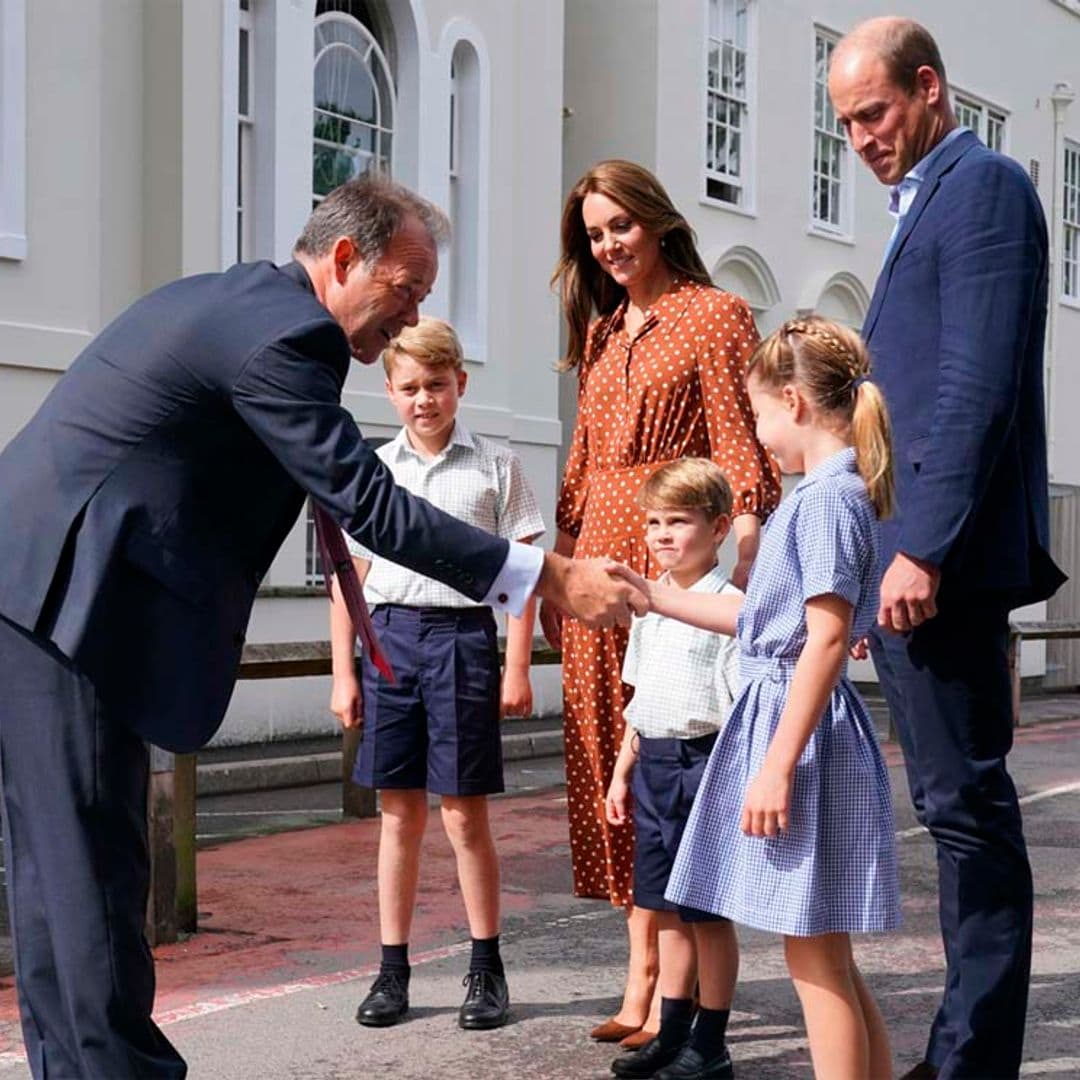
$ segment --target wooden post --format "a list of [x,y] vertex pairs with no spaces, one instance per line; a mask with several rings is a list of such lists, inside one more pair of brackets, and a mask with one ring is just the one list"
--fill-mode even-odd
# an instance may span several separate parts
[[1020,725],[1021,710],[1021,633],[1015,625],[1010,624],[1007,651],[1007,662],[1010,680],[1013,724],[1015,728]]
[[362,728],[351,728],[344,731],[342,749],[342,812],[345,817],[368,818],[376,816],[376,794],[374,790],[356,785],[352,780],[353,769],[361,741]]
[[173,788],[173,829],[176,865],[176,894],[175,901],[177,929],[181,932],[194,933],[197,928],[196,848],[196,771],[197,759],[195,754],[181,754],[174,757]]
[[173,754],[151,745],[147,806],[147,837],[150,867],[150,881],[146,922],[146,937],[151,946],[177,941],[176,907],[176,859],[173,816],[174,788]]

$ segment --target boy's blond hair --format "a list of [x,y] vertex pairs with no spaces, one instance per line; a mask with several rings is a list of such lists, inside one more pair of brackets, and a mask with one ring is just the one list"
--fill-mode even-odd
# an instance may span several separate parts
[[701,509],[710,520],[732,514],[733,496],[729,483],[720,468],[708,458],[687,457],[662,465],[653,472],[639,490],[635,501],[644,509]]
[[456,371],[463,370],[463,351],[458,337],[452,326],[444,320],[422,316],[414,327],[404,327],[383,351],[383,363],[387,378],[392,377],[399,356],[407,355],[421,365],[432,368],[449,367]]

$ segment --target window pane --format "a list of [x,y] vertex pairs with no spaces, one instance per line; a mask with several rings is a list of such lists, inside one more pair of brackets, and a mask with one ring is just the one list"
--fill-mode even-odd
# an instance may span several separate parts
[[249,114],[249,53],[250,43],[248,30],[242,28],[239,33],[239,52],[238,75],[239,79],[238,92],[238,112],[245,117]]

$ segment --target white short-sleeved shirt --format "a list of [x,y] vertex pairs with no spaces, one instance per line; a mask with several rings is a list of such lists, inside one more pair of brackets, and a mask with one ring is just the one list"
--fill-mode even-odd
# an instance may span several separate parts
[[[401,486],[463,521],[511,541],[533,538],[544,533],[544,524],[536,500],[516,454],[504,445],[469,432],[458,420],[443,452],[431,459],[425,459],[410,445],[406,429],[376,451]],[[454,589],[372,553],[346,534],[350,553],[372,561],[364,588],[368,604],[392,603],[413,606],[476,607],[477,601]]]
[[[624,711],[625,721],[646,738],[696,738],[721,729],[737,695],[740,682],[738,641],[731,636],[703,630],[653,612],[633,619],[622,674],[623,681],[635,687],[634,696]],[[740,593],[717,566],[689,587],[694,592]]]

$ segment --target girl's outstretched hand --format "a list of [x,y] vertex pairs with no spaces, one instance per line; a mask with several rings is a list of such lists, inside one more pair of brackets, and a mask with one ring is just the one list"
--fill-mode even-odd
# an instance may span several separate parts
[[651,591],[653,583],[644,578],[629,567],[609,559],[605,568],[611,576],[621,578],[638,590],[643,596],[651,601]]
[[868,638],[864,636],[856,641],[850,646],[849,653],[850,658],[854,660],[863,660],[869,657],[869,649]]
[[791,777],[771,769],[766,765],[748,784],[745,796],[741,824],[742,831],[748,835],[762,837],[774,837],[787,830],[792,781]]

